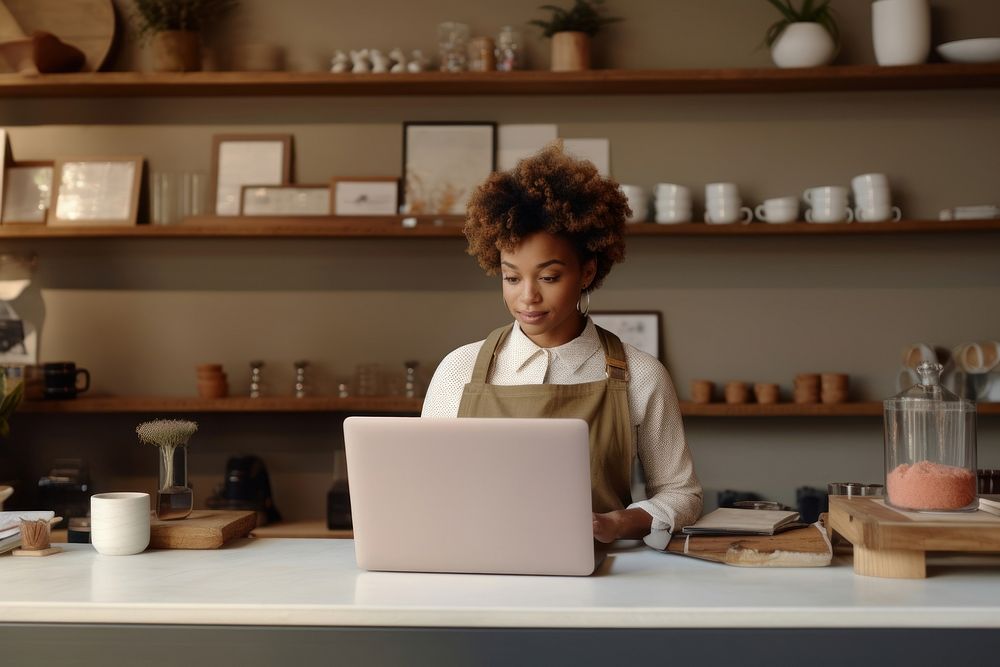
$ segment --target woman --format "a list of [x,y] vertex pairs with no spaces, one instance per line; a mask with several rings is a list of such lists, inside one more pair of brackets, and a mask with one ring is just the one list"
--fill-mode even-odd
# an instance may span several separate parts
[[[502,297],[515,322],[491,333],[488,339],[461,347],[447,355],[435,372],[424,402],[423,417],[579,417],[590,424],[591,474],[595,538],[602,542],[646,536],[653,530],[677,530],[699,518],[703,499],[685,440],[675,391],[665,368],[658,360],[599,328],[587,317],[591,292],[598,289],[614,263],[624,259],[624,224],[629,211],[625,198],[614,182],[600,177],[592,163],[573,160],[554,145],[519,163],[513,171],[492,174],[471,198],[465,230],[470,252],[489,275],[502,274]],[[632,501],[632,466],[637,456],[643,468],[647,500]]]

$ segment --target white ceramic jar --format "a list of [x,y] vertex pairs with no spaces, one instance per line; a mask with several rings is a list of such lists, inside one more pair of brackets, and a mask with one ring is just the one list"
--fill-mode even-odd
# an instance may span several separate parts
[[875,0],[872,5],[872,23],[873,43],[877,64],[885,66],[911,65],[924,63],[929,56],[931,45],[931,13],[928,0]]
[[799,22],[789,24],[781,33],[770,49],[773,62],[780,68],[815,67],[831,64],[836,54],[836,45],[831,35],[821,24],[813,22]]

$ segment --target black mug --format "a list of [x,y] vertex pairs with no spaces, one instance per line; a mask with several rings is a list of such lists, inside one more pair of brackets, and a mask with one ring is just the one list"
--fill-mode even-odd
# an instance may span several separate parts
[[[42,364],[41,368],[44,380],[44,394],[47,399],[64,399],[75,398],[77,394],[87,391],[90,386],[90,375],[88,370],[76,367],[74,362],[52,362]],[[77,379],[82,375],[85,383],[80,387]]]

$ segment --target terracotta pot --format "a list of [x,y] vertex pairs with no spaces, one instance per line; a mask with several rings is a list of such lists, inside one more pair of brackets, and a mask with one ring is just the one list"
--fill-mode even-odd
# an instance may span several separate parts
[[195,32],[183,31],[164,31],[154,34],[152,41],[152,67],[155,72],[176,72],[199,71],[201,67],[201,59],[199,39],[199,34]]
[[584,32],[559,32],[552,36],[552,54],[551,71],[580,71],[590,69],[590,37]]

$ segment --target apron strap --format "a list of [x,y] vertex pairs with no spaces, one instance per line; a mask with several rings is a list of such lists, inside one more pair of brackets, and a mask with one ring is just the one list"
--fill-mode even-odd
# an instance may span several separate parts
[[628,367],[624,348],[619,338],[614,334],[600,327],[595,325],[595,327],[605,352],[606,362],[606,372],[609,380],[617,381],[627,383],[629,379]]
[[498,328],[491,332],[484,342],[478,354],[470,384],[482,385],[485,384],[495,359],[496,353],[503,341],[512,330],[513,322],[511,324]]

